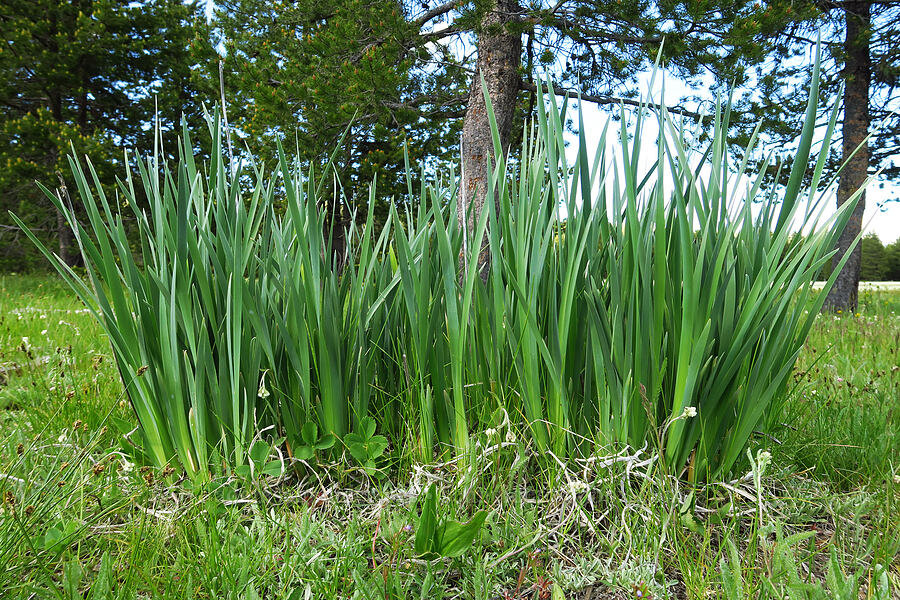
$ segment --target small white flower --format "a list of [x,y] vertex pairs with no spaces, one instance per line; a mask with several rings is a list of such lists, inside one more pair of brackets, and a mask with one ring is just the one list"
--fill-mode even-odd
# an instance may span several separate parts
[[515,443],[517,438],[511,429],[509,429],[506,434],[505,438],[507,442],[511,443]]
[[894,476],[893,474],[893,479],[894,483],[899,484],[900,484],[900,474],[895,474]]
[[588,491],[589,487],[587,483],[583,481],[579,480],[574,480],[569,482],[569,488],[570,492],[574,495],[578,495],[580,493]]
[[267,398],[270,396],[270,392],[266,389],[265,384],[265,375],[267,371],[264,371],[261,377],[258,392],[258,396],[261,398]]
[[60,443],[64,443],[67,441],[67,437],[65,432],[63,432],[58,438],[58,442]]
[[682,416],[684,418],[692,418],[697,416],[697,411],[696,407],[690,406],[685,406]]
[[497,431],[497,430],[493,428],[488,428],[490,429],[485,430],[485,433],[488,438],[492,438],[496,436],[498,432]]
[[128,461],[123,458],[122,461],[121,465],[121,469],[122,473],[126,474],[132,471],[134,467],[134,463],[132,463]]
[[43,329],[41,332],[41,335],[45,335],[49,332],[48,331],[47,329]]

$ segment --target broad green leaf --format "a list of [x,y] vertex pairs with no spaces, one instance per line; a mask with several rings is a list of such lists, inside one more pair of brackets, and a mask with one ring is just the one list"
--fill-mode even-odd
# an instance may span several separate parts
[[458,557],[468,550],[479,533],[487,515],[487,511],[478,511],[469,522],[464,523],[453,521],[447,521],[441,524],[436,534],[437,542],[437,551],[441,556],[453,558]]

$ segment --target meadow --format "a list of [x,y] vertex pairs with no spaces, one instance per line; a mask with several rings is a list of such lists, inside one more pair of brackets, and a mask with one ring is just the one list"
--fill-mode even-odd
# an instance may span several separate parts
[[[533,442],[504,433],[474,432],[475,469],[458,469],[454,463],[423,466],[411,461],[392,478],[375,479],[337,462],[303,474],[227,476],[196,491],[158,469],[132,463],[122,425],[136,426],[105,335],[79,302],[56,276],[0,276],[0,482],[4,506],[0,522],[0,589],[4,598],[452,598],[896,598],[900,583],[900,427],[896,421],[900,398],[900,292],[863,291],[859,315],[819,315],[794,371],[792,390],[780,423],[769,436],[753,439],[755,468],[736,480],[693,487],[660,472],[652,449],[629,449],[572,462],[543,478]],[[456,557],[428,561],[416,554],[417,499],[430,481],[440,490],[440,518],[465,521],[482,510],[489,511],[477,538]]]
[[[894,418],[900,391],[900,293],[864,289],[858,313],[819,315],[825,294],[812,283],[827,262],[854,203],[831,212],[824,154],[813,158],[818,94],[812,85],[806,122],[784,188],[766,188],[767,161],[753,177],[727,153],[728,106],[718,107],[704,148],[664,111],[622,120],[614,158],[580,140],[574,163],[566,159],[565,108],[539,94],[538,120],[527,128],[517,159],[497,152],[486,191],[493,201],[466,226],[457,220],[458,179],[407,175],[410,204],[391,206],[385,227],[376,227],[373,209],[342,232],[344,251],[326,224],[324,179],[279,147],[272,171],[250,158],[239,169],[226,150],[227,130],[211,115],[203,155],[184,126],[175,165],[159,149],[119,182],[114,203],[88,161],[71,160],[82,212],[45,190],[72,227],[85,264],[78,272],[42,248],[61,277],[10,275],[0,277],[0,591],[4,598],[479,598],[892,598],[898,595],[900,432]],[[640,160],[643,119],[656,116],[660,128],[652,165]],[[834,108],[823,143],[828,144],[838,116]]]

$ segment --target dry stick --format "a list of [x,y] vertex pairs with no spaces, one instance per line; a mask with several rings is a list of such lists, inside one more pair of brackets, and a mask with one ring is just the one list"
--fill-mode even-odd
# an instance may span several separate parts
[[[463,231],[462,242],[463,246],[462,250],[463,258],[463,278],[468,271],[468,253],[467,249],[468,245],[468,233],[467,228],[469,207],[467,204],[466,180],[465,153],[463,147],[463,138],[461,134],[460,139],[460,148],[463,159],[460,164],[460,190],[458,193],[458,202],[462,201],[462,225]],[[457,215],[460,215],[460,206],[457,206]]]
[[[69,239],[65,246],[65,253],[60,242],[60,254],[65,254],[65,256],[59,256],[60,259],[68,265],[71,260],[70,256],[72,243],[71,231],[67,231],[65,220],[65,216],[61,210],[57,209],[57,227],[60,239],[61,241],[64,235]],[[61,172],[57,169],[56,174],[61,186],[55,191],[60,203],[68,207],[69,212],[72,216],[73,221],[70,226],[74,227],[76,226],[74,221],[75,217],[74,209],[67,188],[64,178]]]
[[373,536],[371,548],[372,562],[372,568],[375,568],[377,566],[376,557],[376,544],[378,536],[380,532],[381,524],[381,516],[379,515],[376,525],[375,531]]
[[219,63],[220,95],[222,107],[223,123],[225,131],[226,147],[227,147],[229,162],[229,173],[233,180],[235,167],[230,136],[230,130],[227,117],[224,83],[224,65],[222,60],[220,58]]

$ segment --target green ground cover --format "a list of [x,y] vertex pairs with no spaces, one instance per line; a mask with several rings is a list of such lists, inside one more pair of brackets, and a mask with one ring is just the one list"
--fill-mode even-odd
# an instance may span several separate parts
[[[346,461],[274,476],[259,472],[223,475],[195,488],[174,473],[133,463],[125,435],[135,425],[107,339],[80,303],[56,277],[0,276],[0,598],[485,598],[857,598],[896,598],[900,589],[900,425],[900,292],[864,291],[859,315],[819,316],[799,358],[783,413],[767,432],[751,438],[749,474],[732,481],[692,487],[661,472],[653,447],[608,449],[551,468],[537,452],[532,438],[504,427],[471,432],[471,459],[420,466],[415,447],[391,447],[392,475],[375,479]],[[458,556],[425,560],[417,550],[423,492],[431,482],[440,493],[437,519],[465,521],[486,510],[484,526]]]

